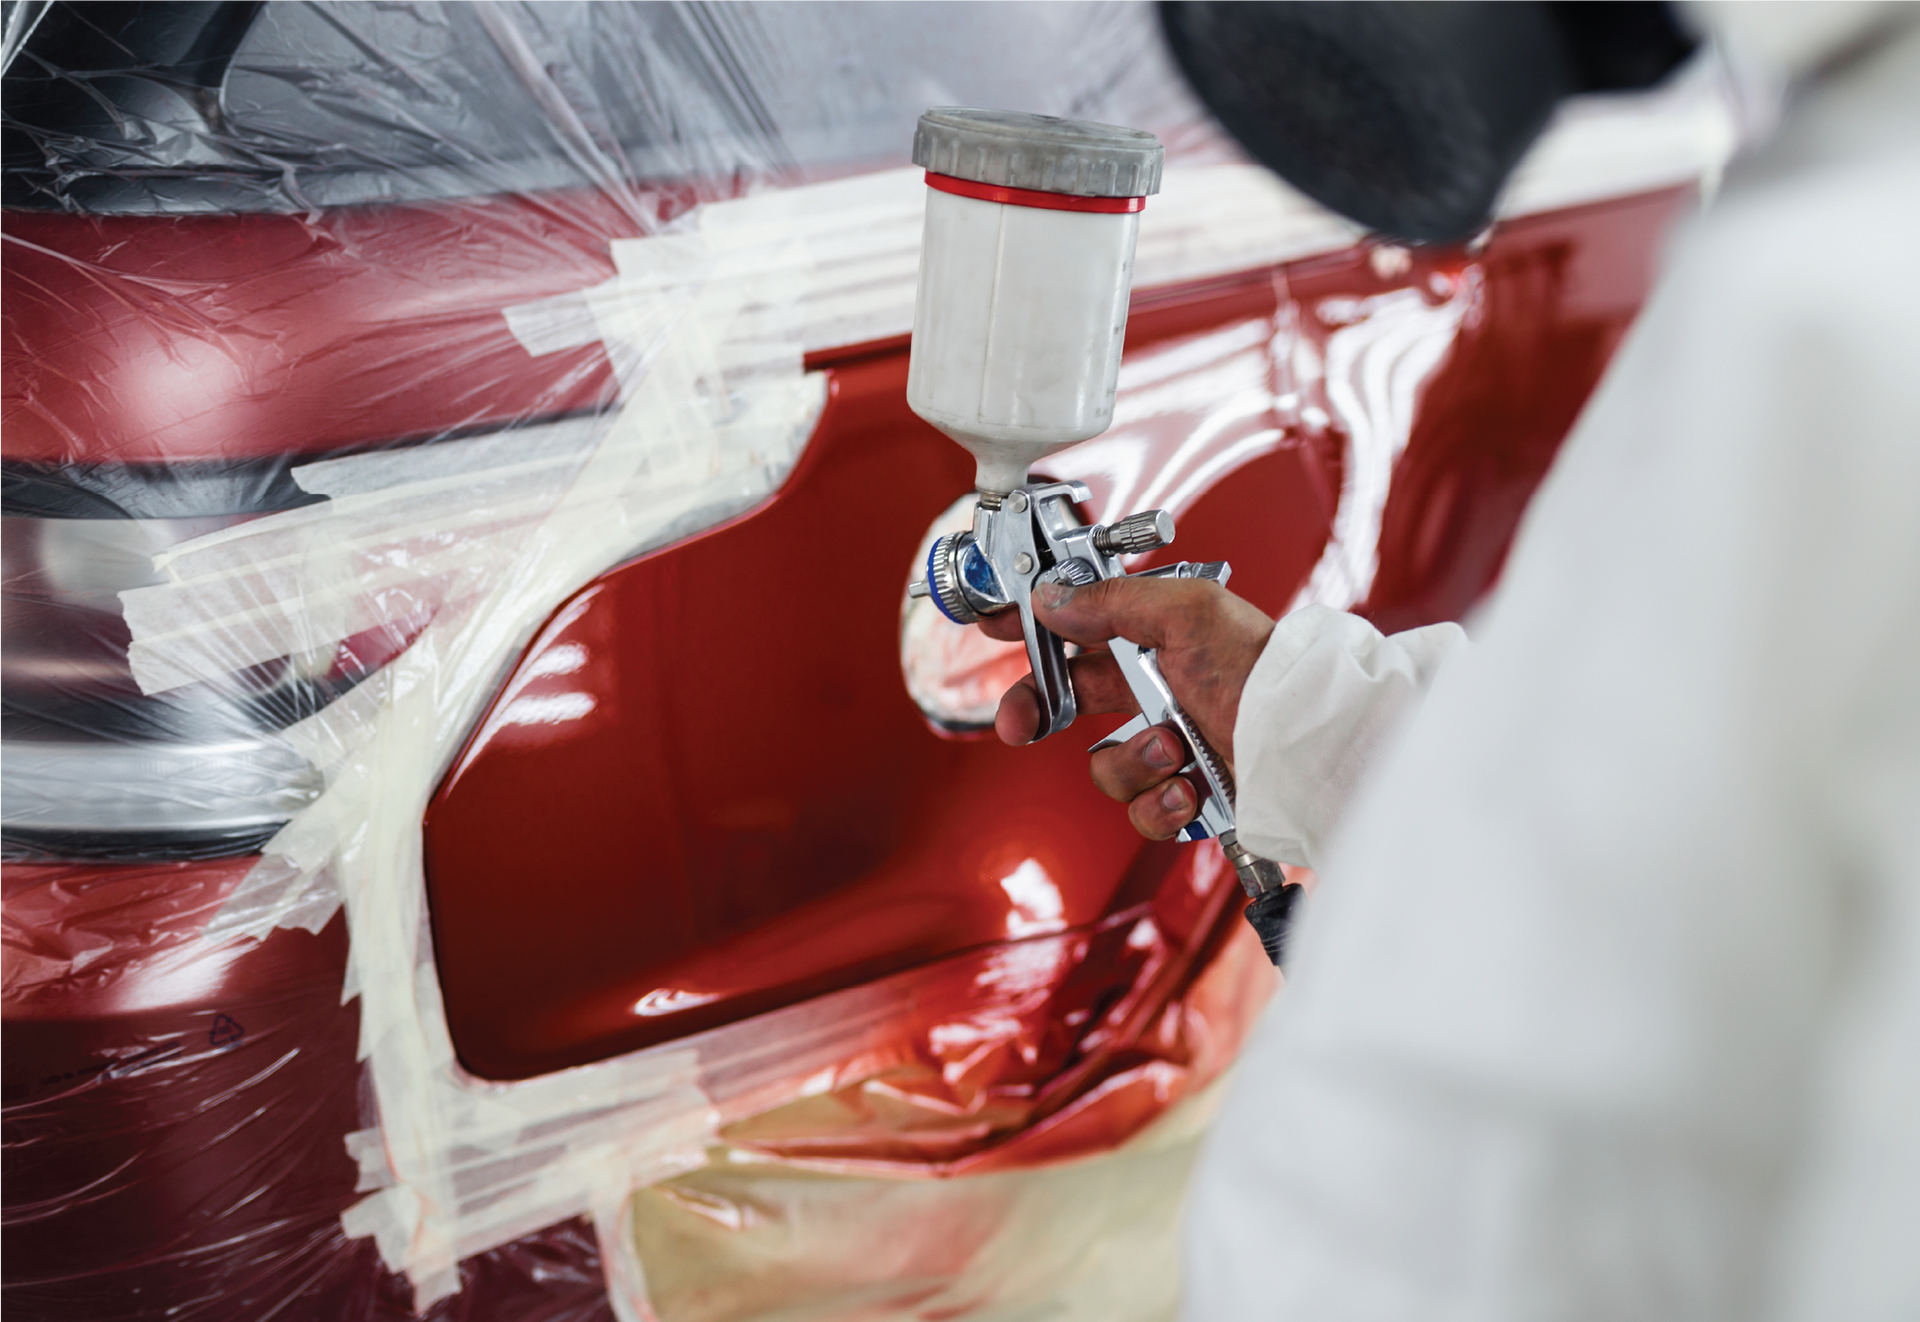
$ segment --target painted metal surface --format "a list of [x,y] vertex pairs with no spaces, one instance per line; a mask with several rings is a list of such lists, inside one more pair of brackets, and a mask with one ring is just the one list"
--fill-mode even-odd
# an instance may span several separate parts
[[[559,611],[529,648],[444,783],[425,824],[436,953],[455,1044],[476,1074],[511,1079],[687,1035],[828,990],[936,966],[978,979],[1011,952],[1056,950],[1010,999],[900,1005],[903,1030],[1015,1006],[1021,1025],[970,1078],[1037,1111],[1080,1100],[1080,1132],[1005,1158],[1044,1160],[1106,1141],[1152,1111],[1156,1074],[1126,1052],[1153,1038],[1151,1016],[1208,964],[1229,911],[1205,902],[1192,859],[1134,839],[1118,809],[1093,793],[1075,740],[1022,750],[936,736],[903,691],[895,626],[915,543],[970,477],[965,456],[906,410],[904,345],[816,361],[832,375],[833,399],[799,471],[761,510],[602,576]],[[295,1298],[312,1318],[396,1314],[404,1298],[366,1243],[347,1244],[336,1221],[356,1181],[341,1138],[362,1125],[354,1007],[339,1004],[345,931],[286,932],[213,961],[180,959],[249,863],[6,868],[6,1163],[9,1305],[25,1316],[133,1316],[164,1296],[197,1317],[256,1317],[258,1300]],[[566,289],[606,273],[586,238],[576,271],[516,269],[510,240],[539,208],[438,209],[409,242],[359,216],[162,219],[8,218],[8,459],[194,465],[334,450],[600,400],[610,380],[595,347],[534,369],[497,323],[499,303]],[[1296,308],[1303,338],[1325,342],[1349,302],[1479,271],[1483,296],[1426,390],[1380,518],[1378,570],[1362,610],[1391,629],[1461,614],[1491,582],[1520,511],[1646,290],[1656,238],[1677,204],[1670,193],[1506,225],[1487,250],[1384,259],[1364,250],[1137,302],[1129,350],[1147,350]],[[1283,441],[1196,491],[1180,515],[1180,551],[1232,559],[1235,589],[1274,612],[1287,606],[1321,557],[1344,482],[1345,437],[1282,418]],[[447,1316],[514,1316],[514,1299],[574,1294],[582,1318],[606,1308],[590,1242],[570,1223],[464,1265],[475,1283]],[[868,502],[876,534],[823,611],[803,575],[825,511],[844,499]],[[437,252],[442,334],[400,342],[354,333],[374,301],[423,297],[421,252]],[[85,278],[89,265],[121,265],[200,319],[171,322]],[[31,244],[83,255],[70,284],[41,280]],[[479,360],[473,380],[522,382],[507,394],[465,397],[456,386]],[[1193,435],[1191,419],[1165,422],[1154,444],[1176,450]],[[899,1136],[860,1132],[845,1153],[884,1152]],[[435,371],[454,388],[429,395],[406,386]],[[85,436],[52,425],[54,418],[88,417]],[[241,1262],[260,1289],[229,1292]],[[1157,938],[1129,943],[1144,916]],[[780,1152],[780,1133],[745,1136]]]
[[[1139,879],[1143,845],[1087,780],[1080,742],[1058,739],[1027,750],[936,737],[902,690],[892,636],[915,545],[934,516],[971,481],[963,453],[906,411],[901,351],[835,366],[832,398],[806,456],[784,490],[749,516],[607,574],[565,604],[540,634],[449,773],[427,816],[426,849],[437,960],[456,1048],[479,1076],[518,1079],[665,1041],[960,952],[1029,936],[1036,911],[1021,886],[1040,887],[1048,925],[1088,933],[1162,884]],[[1651,243],[1674,204],[1670,196],[1514,223],[1479,256],[1440,252],[1396,262],[1354,252],[1135,314],[1130,352],[1256,313],[1278,314],[1281,288],[1323,341],[1355,301],[1409,289],[1441,301],[1470,273],[1484,284],[1447,362],[1431,382],[1382,516],[1379,576],[1362,610],[1397,628],[1459,614],[1490,582],[1521,510],[1646,286]],[[1277,417],[1284,438],[1180,513],[1180,554],[1232,560],[1235,588],[1270,612],[1287,607],[1328,539],[1344,450],[1336,426],[1292,427]],[[860,503],[867,541],[856,556],[836,549],[829,606],[808,574],[818,539],[849,500]],[[1172,425],[1150,441],[1150,467],[1172,461],[1190,435]],[[1075,965],[1058,975],[1126,982],[1123,973]]]

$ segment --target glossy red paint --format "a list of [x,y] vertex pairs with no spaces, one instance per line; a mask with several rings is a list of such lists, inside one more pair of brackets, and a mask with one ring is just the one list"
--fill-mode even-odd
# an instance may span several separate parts
[[[1020,921],[1004,881],[1024,866],[1037,867],[1058,891],[1062,923],[1081,928],[1104,918],[1141,844],[1086,780],[1083,739],[1060,739],[1029,750],[935,738],[901,687],[894,633],[907,564],[926,525],[971,479],[965,454],[905,410],[903,354],[836,370],[829,407],[799,469],[774,501],[734,523],[609,575],[577,596],[544,629],[428,811],[426,843],[436,947],[454,1040],[466,1065],[485,1078],[519,1078],[651,1044],[1008,937]],[[849,491],[889,493],[860,501],[863,556],[831,561],[832,645],[797,645],[821,631],[820,604],[807,573],[782,574],[836,517]],[[1297,505],[1299,451],[1284,451],[1243,471],[1238,498]],[[579,718],[550,724],[515,719],[516,702],[531,713],[581,709]],[[1324,529],[1326,513],[1306,505],[1290,526]],[[1291,576],[1303,574],[1320,540],[1309,533]],[[528,893],[528,882],[557,868],[567,881]],[[560,693],[591,695],[591,708],[550,701]],[[1259,549],[1257,528],[1222,553]]]
[[[905,353],[880,351],[834,368],[830,402],[798,470],[775,498],[737,521],[603,575],[562,607],[542,630],[443,783],[426,817],[426,859],[436,953],[452,1037],[463,1062],[483,1078],[517,1079],[678,1038],[831,990],[1020,936],[1022,917],[1008,878],[1035,867],[1058,892],[1058,921],[1079,932],[1110,918],[1142,848],[1120,812],[1087,783],[1083,748],[1101,729],[1023,749],[935,738],[903,691],[892,634],[913,548],[937,512],[969,485],[966,458],[905,408]],[[1524,501],[1646,287],[1648,247],[1676,201],[1672,195],[1513,223],[1479,260],[1457,251],[1423,254],[1386,277],[1366,250],[1303,264],[1283,277],[1298,305],[1450,280],[1477,265],[1488,293],[1452,362],[1435,380],[1401,469],[1416,475],[1404,500],[1396,489],[1373,609],[1405,625],[1462,611],[1489,582]],[[1338,435],[1289,436],[1182,514],[1180,552],[1235,562],[1234,586],[1270,612],[1283,609],[1320,553],[1339,486]],[[1271,275],[1136,315],[1129,348],[1276,303]],[[1437,510],[1472,510],[1477,521],[1407,548],[1406,527],[1426,528]],[[1510,407],[1436,418],[1499,389],[1515,371],[1527,374]],[[835,536],[856,501],[858,542]],[[1632,237],[1615,246],[1589,237],[1619,226]],[[1434,464],[1466,471],[1455,483],[1432,481]]]
[[1653,284],[1665,231],[1694,196],[1688,188],[1517,221],[1478,259],[1485,276],[1483,314],[1462,329],[1450,363],[1427,390],[1405,453],[1395,470],[1379,540],[1380,571],[1360,612],[1388,632],[1464,615],[1496,579],[1526,505]]
[[[830,1163],[833,1170],[879,1169],[922,1176],[1015,1170],[1111,1150],[1180,1098],[1216,1079],[1230,1064],[1275,978],[1252,935],[1236,921],[1238,888],[1219,854],[1163,844],[1142,846],[1101,921],[989,944],[862,986],[856,996],[882,1006],[860,1051],[797,1098],[791,1062],[777,1085],[780,1105],[735,1097],[722,1067],[703,1080],[730,1143],[794,1160]],[[702,1058],[722,1059],[729,1050],[727,1029],[683,1040]]]

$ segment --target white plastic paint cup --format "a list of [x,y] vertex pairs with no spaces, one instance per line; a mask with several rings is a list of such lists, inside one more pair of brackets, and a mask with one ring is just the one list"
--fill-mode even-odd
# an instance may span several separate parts
[[[985,181],[931,168],[907,390],[913,411],[975,454],[979,489],[1001,494],[1026,482],[1029,465],[1067,445],[1096,436],[1110,425],[1125,327],[1139,212],[1159,181],[1160,147],[1150,134],[1107,126],[999,112],[933,111],[923,120],[914,160],[989,176]],[[961,123],[934,126],[948,131],[923,151],[929,120],[937,116]],[[1055,188],[1029,188],[991,181],[997,177],[1055,183]]]

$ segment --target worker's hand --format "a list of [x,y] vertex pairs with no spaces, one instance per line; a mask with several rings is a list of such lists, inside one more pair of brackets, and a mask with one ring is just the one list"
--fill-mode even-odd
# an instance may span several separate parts
[[[1262,611],[1216,584],[1205,580],[1127,577],[1076,588],[1063,584],[1044,584],[1033,594],[1037,620],[1060,636],[1092,650],[1118,636],[1158,651],[1158,664],[1176,699],[1230,766],[1234,757],[1232,737],[1242,689],[1275,624]],[[1151,839],[1168,839],[1197,814],[1202,792],[1176,772],[1187,759],[1182,738],[1169,727],[1155,726],[1122,745],[1092,755],[1092,778],[1104,793],[1127,804],[1134,827]],[[1102,649],[1081,655],[1070,663],[1072,683],[1081,715],[1139,712],[1113,657]],[[1004,694],[996,716],[995,731],[1004,742],[1017,745],[1031,742],[1039,726],[1038,698],[1030,674]],[[1013,641],[1022,637],[1018,614],[1009,612],[983,620],[981,627],[994,637]]]

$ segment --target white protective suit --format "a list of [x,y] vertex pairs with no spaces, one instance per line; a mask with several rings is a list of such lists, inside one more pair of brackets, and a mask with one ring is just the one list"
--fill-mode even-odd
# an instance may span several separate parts
[[[1867,50],[1834,41],[1832,62],[1795,97],[1773,142],[1734,170],[1716,203],[1672,251],[1666,275],[1536,500],[1470,649],[1436,632],[1387,640],[1330,611],[1282,623],[1247,688],[1236,729],[1245,840],[1321,870],[1292,945],[1288,985],[1252,1040],[1191,1192],[1185,1284],[1192,1322],[1272,1318],[1287,1322],[1733,1319],[1884,1322],[1920,1317],[1920,140],[1920,6],[1887,18]],[[1377,694],[1405,706],[1444,657],[1433,691],[1325,847],[1320,840],[1365,757],[1338,751]],[[1291,761],[1335,771],[1320,800]]]

